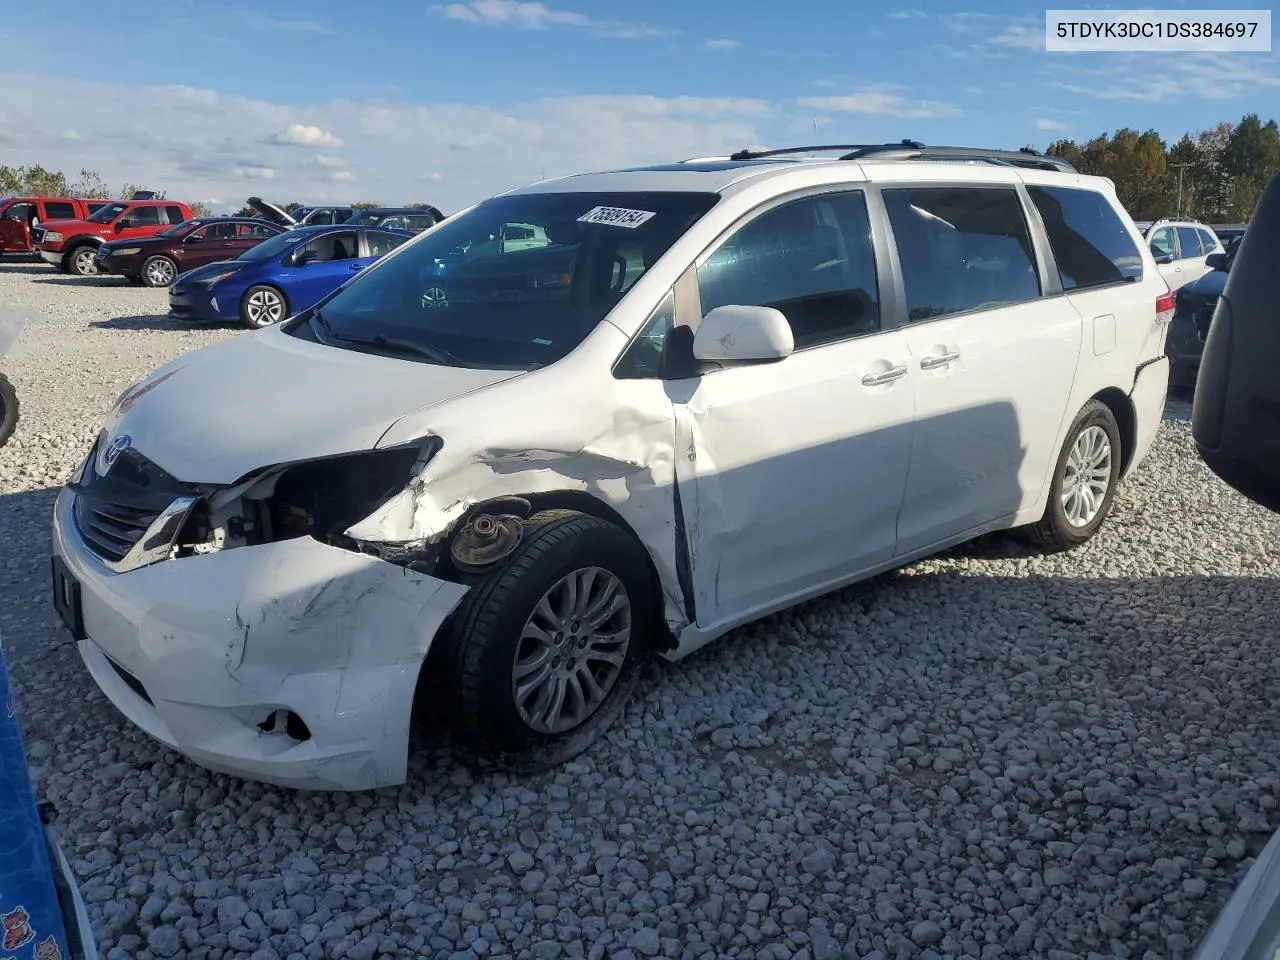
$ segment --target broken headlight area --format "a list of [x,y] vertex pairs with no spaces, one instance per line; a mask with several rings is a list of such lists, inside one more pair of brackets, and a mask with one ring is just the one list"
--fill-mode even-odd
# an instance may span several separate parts
[[368,553],[378,553],[344,533],[402,491],[420,474],[441,444],[434,436],[425,442],[275,466],[259,471],[201,499],[193,507],[177,540],[174,556],[200,555],[241,546],[258,545],[307,536],[332,546]]

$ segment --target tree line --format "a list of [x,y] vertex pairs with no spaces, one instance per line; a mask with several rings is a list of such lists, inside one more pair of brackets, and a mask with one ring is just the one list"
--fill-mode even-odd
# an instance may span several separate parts
[[[39,165],[12,167],[0,164],[0,196],[71,197],[91,199],[127,199],[148,187],[126,181],[114,190],[95,170],[82,169],[74,180],[62,172],[48,170]],[[190,202],[189,206],[195,216],[208,216],[211,208],[200,202]],[[165,191],[154,191],[157,198],[166,199]]]
[[1109,177],[1115,184],[1118,197],[1134,219],[1149,220],[1167,216],[1193,217],[1209,223],[1247,222],[1267,182],[1280,170],[1280,128],[1274,118],[1263,123],[1257,113],[1244,115],[1238,124],[1224,122],[1195,134],[1187,133],[1170,146],[1152,128],[1142,133],[1132,128],[1122,128],[1083,143],[1064,138],[1049,145],[1045,153],[1067,160],[1082,173]]

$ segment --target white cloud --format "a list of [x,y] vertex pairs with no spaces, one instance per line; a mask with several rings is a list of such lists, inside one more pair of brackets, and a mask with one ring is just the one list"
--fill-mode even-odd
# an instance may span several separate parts
[[597,20],[577,11],[552,8],[535,0],[468,0],[433,6],[432,10],[449,19],[477,25],[514,28],[528,30],[541,30],[553,27],[565,27],[585,29],[602,36],[629,39],[645,38],[666,35],[669,31],[655,27],[621,21]]
[[329,182],[336,183],[347,183],[354,182],[356,178],[354,174],[348,170],[340,170],[330,173],[328,177]]
[[[73,174],[83,166],[95,169],[109,182],[144,182],[178,199],[217,196],[234,205],[255,192],[280,202],[324,203],[350,199],[351,184],[332,181],[328,175],[348,169],[335,163],[339,158],[357,172],[363,200],[390,204],[420,199],[451,211],[545,175],[549,177],[731,152],[766,140],[766,125],[779,123],[781,105],[746,97],[566,96],[528,98],[489,107],[459,102],[410,103],[400,99],[338,99],[298,105],[181,86],[157,86],[0,72],[0,90],[4,90],[4,130],[23,130],[21,142],[0,135],[0,164],[38,163]],[[263,142],[291,124],[341,132],[345,141],[340,158],[330,149],[305,150]],[[75,129],[83,139],[71,144],[58,138],[60,130]]]
[[311,159],[316,165],[329,168],[342,168],[346,166],[346,160],[341,157],[326,155],[318,155]]
[[1036,128],[1043,131],[1060,132],[1067,132],[1069,128],[1065,123],[1049,118],[1038,118],[1035,122]]
[[256,163],[245,162],[236,165],[233,172],[237,176],[251,179],[268,180],[274,180],[276,172],[274,168]]
[[741,42],[733,39],[709,39],[705,45],[708,50],[715,51],[727,51],[737,49],[741,47]]
[[920,118],[925,119],[957,116],[960,112],[956,106],[945,102],[929,100],[910,100],[895,91],[894,87],[882,86],[865,88],[843,95],[799,98],[796,102],[802,107],[813,110],[874,115],[888,115],[906,118]]
[[893,12],[887,15],[890,19],[905,20],[925,17],[926,15],[923,11],[913,8],[905,8]]
[[294,122],[288,124],[285,128],[266,138],[264,142],[282,146],[317,147],[340,147],[344,142],[331,132],[318,126]]
[[1000,34],[992,38],[988,43],[1003,46],[1044,52],[1046,40],[1043,28],[1038,29],[1028,26],[1012,25]]

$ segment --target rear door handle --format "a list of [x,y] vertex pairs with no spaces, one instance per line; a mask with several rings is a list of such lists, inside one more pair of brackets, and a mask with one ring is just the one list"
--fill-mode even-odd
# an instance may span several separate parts
[[888,384],[900,379],[906,375],[907,369],[905,365],[898,365],[880,373],[869,373],[863,376],[861,381],[864,386],[871,387]]
[[959,354],[953,352],[940,355],[922,358],[920,362],[920,366],[922,370],[930,370],[949,365],[959,359]]

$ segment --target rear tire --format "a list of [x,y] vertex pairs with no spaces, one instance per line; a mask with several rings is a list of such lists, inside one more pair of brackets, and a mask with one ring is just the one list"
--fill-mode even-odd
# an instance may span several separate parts
[[1102,401],[1090,400],[1082,408],[1068,431],[1056,464],[1044,516],[1026,530],[1032,542],[1045,552],[1061,552],[1080,546],[1096,533],[1110,512],[1119,480],[1122,448],[1117,423],[1110,409]]
[[145,260],[142,265],[141,282],[146,286],[152,288],[167,288],[177,276],[177,264],[168,257],[161,255],[153,255]]
[[15,390],[11,383],[4,375],[0,373],[0,447],[4,446],[14,432],[19,418],[19,405]]
[[442,656],[427,668],[442,671],[436,688],[453,701],[451,711],[460,738],[474,749],[512,770],[531,772],[555,766],[582,752],[602,735],[622,711],[651,652],[654,587],[645,551],[630,535],[606,520],[569,510],[553,510],[528,519],[523,538],[512,554],[473,585],[440,637]]
[[256,285],[249,288],[242,298],[240,306],[240,316],[242,324],[249,329],[259,329],[284,320],[290,313],[284,293],[272,285]]
[[96,248],[88,244],[82,244],[73,248],[64,258],[64,264],[68,272],[78,276],[95,276],[99,272],[94,262]]

